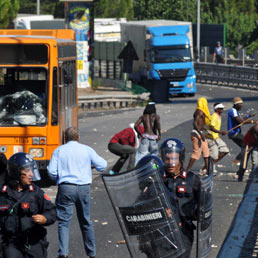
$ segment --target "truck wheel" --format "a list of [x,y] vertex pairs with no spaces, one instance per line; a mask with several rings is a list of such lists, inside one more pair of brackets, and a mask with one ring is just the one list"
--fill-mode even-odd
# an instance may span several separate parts
[[159,103],[164,103],[168,102],[169,96],[167,83],[165,82],[155,82],[152,84],[151,91],[151,98],[154,102]]
[[189,97],[194,97],[195,95],[195,93],[191,93],[187,94]]

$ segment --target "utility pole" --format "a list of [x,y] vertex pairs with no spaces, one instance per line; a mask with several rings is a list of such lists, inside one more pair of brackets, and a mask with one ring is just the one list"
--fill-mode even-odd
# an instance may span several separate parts
[[37,0],[37,15],[40,15],[40,0]]
[[198,0],[197,5],[197,62],[201,61],[200,60],[200,0]]

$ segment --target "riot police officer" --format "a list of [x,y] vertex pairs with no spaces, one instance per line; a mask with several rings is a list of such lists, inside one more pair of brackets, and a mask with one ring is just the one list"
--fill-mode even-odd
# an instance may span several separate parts
[[47,226],[53,224],[56,219],[56,212],[55,207],[51,202],[49,197],[38,187],[31,182],[34,180],[40,180],[40,177],[37,165],[32,156],[23,152],[12,155],[8,162],[8,179],[7,184],[2,186],[0,196],[0,225],[3,236],[3,257],[8,258],[26,258],[30,257],[45,258],[47,257],[47,249],[48,243],[46,239],[47,230],[42,226]]
[[165,185],[169,193],[172,202],[177,208],[179,216],[179,225],[181,229],[183,239],[185,243],[186,251],[180,258],[185,258],[190,257],[193,242],[195,225],[194,225],[193,221],[197,220],[199,207],[200,199],[201,182],[199,177],[193,173],[189,171],[184,170],[183,165],[184,160],[185,156],[185,150],[184,145],[179,139],[175,138],[167,138],[161,145],[160,150],[162,159],[164,163],[165,176],[163,177]]

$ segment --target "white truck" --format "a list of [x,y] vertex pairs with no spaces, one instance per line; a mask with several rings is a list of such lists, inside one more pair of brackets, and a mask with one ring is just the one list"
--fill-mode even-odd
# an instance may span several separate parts
[[32,29],[31,26],[31,22],[36,21],[45,21],[54,20],[54,16],[52,15],[42,15],[24,14],[18,14],[16,18],[15,18],[13,22],[14,22],[14,29]]

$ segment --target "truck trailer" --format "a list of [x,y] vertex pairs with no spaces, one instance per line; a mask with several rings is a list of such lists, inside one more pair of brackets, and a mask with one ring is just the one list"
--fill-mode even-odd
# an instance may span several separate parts
[[192,28],[191,22],[187,22],[168,20],[147,20],[145,21],[135,21],[120,24],[121,28],[121,41],[125,43],[131,42],[138,56],[139,60],[133,62],[132,73],[129,74],[129,79],[135,83],[143,86],[150,91],[152,100],[158,102],[166,102],[169,97],[173,97],[175,95],[194,96],[196,92],[196,76],[193,63],[193,51]]

